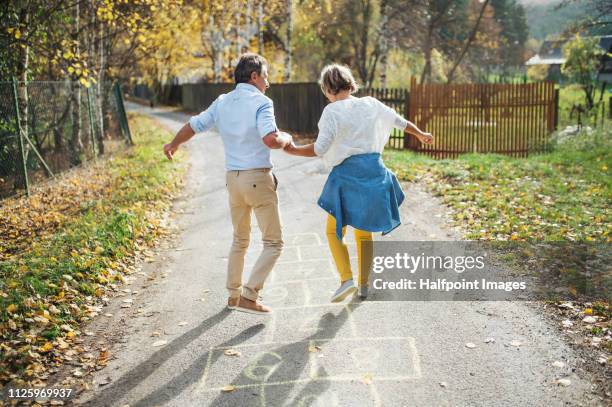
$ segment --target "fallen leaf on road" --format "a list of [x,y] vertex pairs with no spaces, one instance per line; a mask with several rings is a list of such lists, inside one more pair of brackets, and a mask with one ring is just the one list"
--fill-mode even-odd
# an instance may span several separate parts
[[486,338],[484,341],[484,343],[495,343],[495,339],[493,338]]
[[448,387],[447,386],[447,383],[445,382],[440,382],[439,385],[444,388]]
[[372,384],[372,375],[373,374],[369,373],[362,378],[362,382],[368,385]]
[[110,376],[105,377],[107,378],[101,379],[103,380],[98,383],[101,386],[107,385],[107,384],[111,383],[112,380],[111,380]]
[[188,324],[186,321],[183,321],[179,323],[178,326],[184,326]]
[[571,385],[571,380],[569,379],[559,379],[558,381],[557,379],[557,384],[566,387]]
[[321,350],[321,347],[320,347],[316,345],[311,345],[310,347],[309,345],[308,351],[312,353],[315,352],[317,352]]
[[560,361],[555,361],[553,364],[553,366],[560,368],[563,368],[565,365],[566,364]]
[[227,356],[241,356],[241,352],[238,351],[233,349],[228,349],[224,351],[224,354]]
[[584,322],[590,324],[597,322],[597,319],[595,317],[591,316],[586,316],[588,317],[583,318],[582,322]]
[[129,298],[130,299],[125,299],[121,302],[128,303],[132,303],[133,301],[133,299]]
[[514,340],[510,342],[510,345],[516,347],[520,347],[522,344],[523,343],[517,340]]
[[471,349],[476,348],[476,345],[473,343],[470,342],[465,344],[466,347]]
[[235,390],[235,386],[231,385],[226,385],[228,386],[224,386],[221,390],[223,392],[231,392]]
[[165,340],[160,340],[155,342],[154,342],[152,346],[155,347],[163,346],[163,345],[167,344],[167,341]]

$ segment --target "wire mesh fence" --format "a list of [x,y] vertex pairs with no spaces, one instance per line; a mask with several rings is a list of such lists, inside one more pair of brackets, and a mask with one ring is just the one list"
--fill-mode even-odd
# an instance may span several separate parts
[[86,88],[75,82],[13,82],[0,82],[0,199],[17,194],[28,193],[30,185],[40,182],[56,174],[94,159],[99,156],[122,148],[132,143],[121,91],[119,84],[106,83],[101,86]]

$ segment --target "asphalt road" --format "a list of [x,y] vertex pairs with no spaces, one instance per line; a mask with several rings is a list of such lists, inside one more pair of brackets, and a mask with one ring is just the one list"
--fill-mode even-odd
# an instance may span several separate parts
[[[326,406],[549,406],[597,404],[589,399],[590,379],[572,372],[577,357],[543,316],[523,302],[395,302],[355,301],[335,306],[328,301],[338,282],[324,236],[325,213],[315,204],[326,177],[317,160],[291,157],[279,151],[272,152],[279,192],[286,247],[263,293],[265,303],[273,307],[274,315],[269,317],[226,311],[225,273],[232,232],[225,188],[222,143],[215,133],[199,134],[186,145],[191,159],[185,196],[175,204],[176,221],[181,230],[177,245],[157,252],[154,262],[145,265],[142,275],[158,275],[153,284],[147,284],[143,277],[129,281],[135,291],[132,309],[118,308],[125,296],[114,299],[105,312],[114,312],[114,318],[99,317],[94,324],[99,333],[122,327],[120,339],[109,349],[114,359],[93,377],[99,384],[81,395],[79,402],[94,406]],[[438,201],[414,186],[406,185],[407,201],[402,207],[403,225],[382,240],[454,240],[457,234],[445,226],[445,211]],[[159,119],[160,124],[175,131],[188,119],[184,114],[128,104],[131,110],[138,110]],[[258,230],[254,223],[247,265],[252,264],[261,248]],[[557,385],[559,377],[572,380],[568,387]],[[241,353],[235,357],[224,354],[227,348]],[[565,368],[553,367],[554,361],[564,361]],[[473,350],[464,346],[468,341],[477,345]],[[168,342],[162,346],[152,346],[161,339]],[[513,341],[521,341],[521,347],[508,345]],[[495,338],[495,343],[483,343],[489,337]],[[231,385],[234,390],[227,392],[221,390]]]

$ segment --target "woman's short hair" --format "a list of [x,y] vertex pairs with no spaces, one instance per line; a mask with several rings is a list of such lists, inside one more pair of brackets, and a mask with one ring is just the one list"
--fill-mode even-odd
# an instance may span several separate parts
[[351,94],[357,92],[358,86],[349,68],[345,66],[337,64],[331,64],[324,67],[321,72],[319,83],[323,92],[327,92],[335,95],[344,90],[349,90]]
[[251,75],[253,72],[257,72],[257,74],[261,76],[264,66],[267,66],[267,62],[265,58],[259,54],[251,53],[246,53],[241,55],[238,63],[234,71],[234,78],[236,84],[243,83],[247,83],[251,80]]

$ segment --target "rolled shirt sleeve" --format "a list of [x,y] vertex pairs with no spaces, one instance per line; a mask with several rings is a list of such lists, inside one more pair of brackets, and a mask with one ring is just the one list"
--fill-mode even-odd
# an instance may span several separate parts
[[216,125],[218,104],[224,95],[220,95],[206,110],[195,116],[192,116],[189,120],[189,124],[192,129],[195,133],[203,132],[212,128]]
[[395,110],[391,108],[379,101],[378,102],[379,108],[383,117],[385,121],[390,127],[394,127],[401,130],[405,129],[409,121],[407,120],[396,112]]
[[336,133],[336,129],[334,119],[332,114],[325,108],[318,123],[319,132],[316,140],[314,146],[314,151],[317,156],[323,156],[328,151],[332,144]]
[[256,115],[256,121],[257,129],[259,134],[262,138],[269,134],[278,130],[276,125],[274,112],[273,103],[270,99],[266,99],[264,103],[258,108]]

